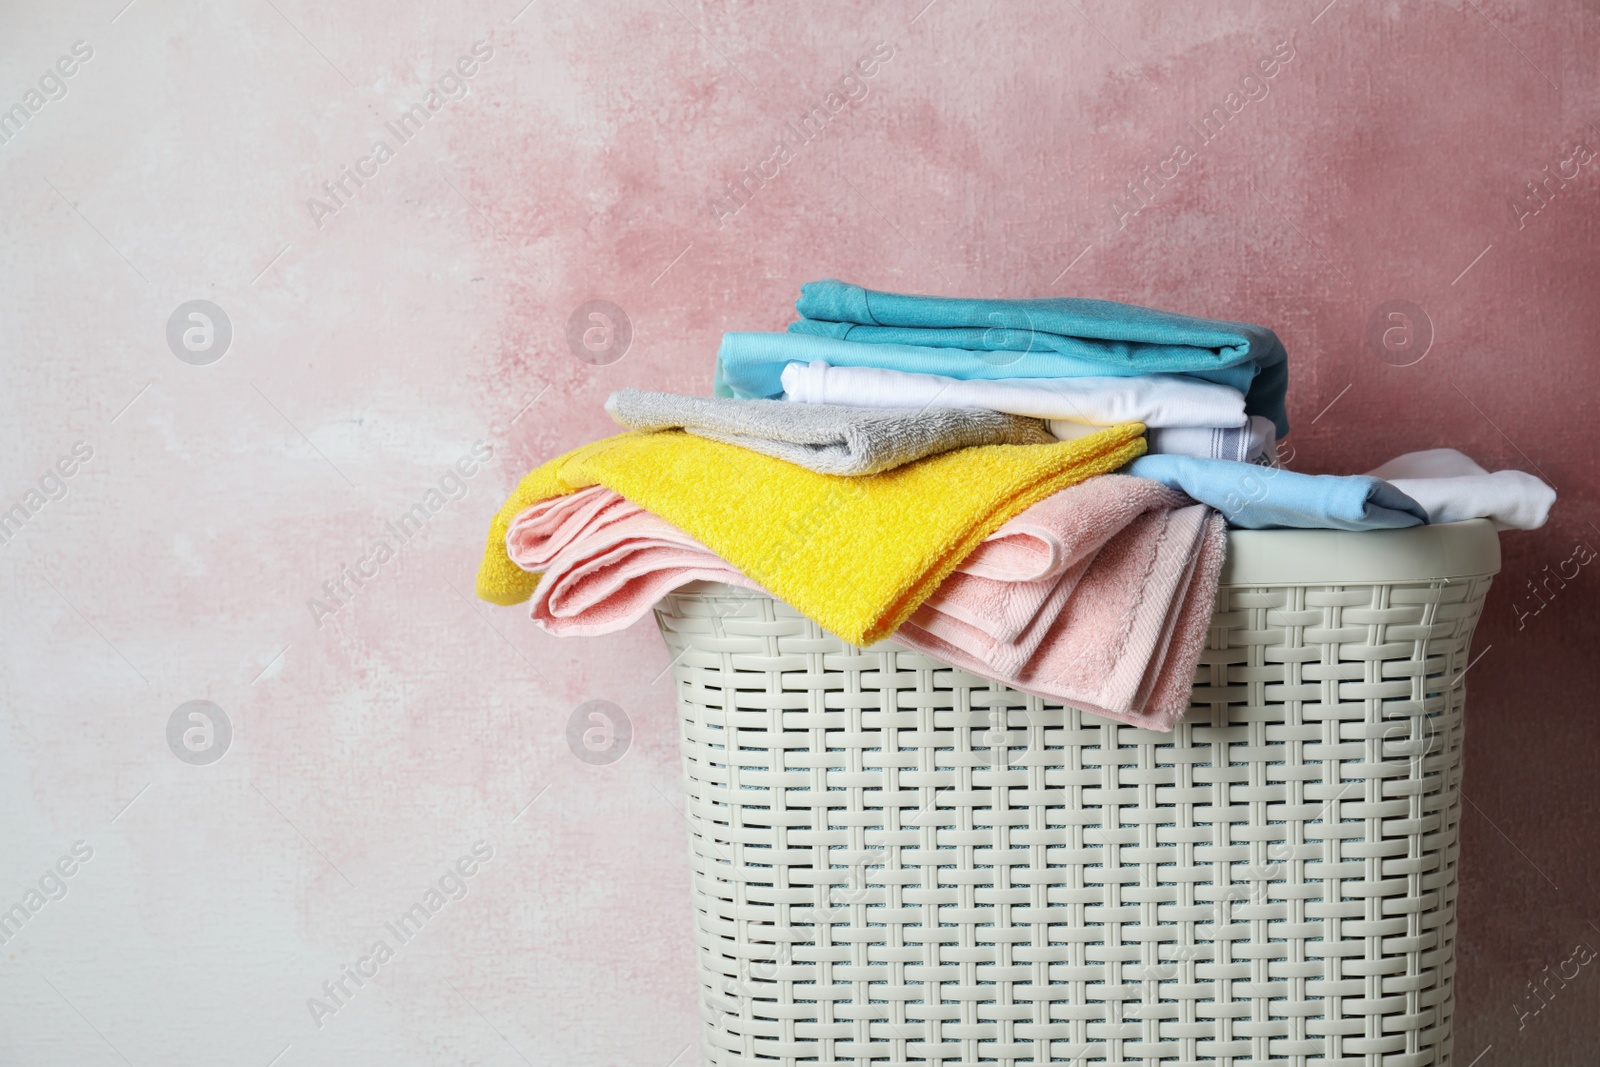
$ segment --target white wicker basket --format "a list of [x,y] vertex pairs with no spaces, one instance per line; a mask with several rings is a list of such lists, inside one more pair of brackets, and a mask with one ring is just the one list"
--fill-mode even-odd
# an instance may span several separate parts
[[1415,1067],[1450,1064],[1464,684],[1470,638],[1500,555],[1492,526],[1479,522],[1360,534],[1313,531],[1236,532],[1186,718],[1171,734],[1148,732],[1022,694],[886,642],[853,648],[770,597],[716,584],[689,586],[658,605],[658,622],[674,659],[692,847],[704,1062],[717,1065],[1076,1064],[1349,1064]]

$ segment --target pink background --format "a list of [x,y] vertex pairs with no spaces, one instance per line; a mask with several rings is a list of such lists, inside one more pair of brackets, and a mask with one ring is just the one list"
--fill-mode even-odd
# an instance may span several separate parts
[[[1535,1016],[1526,983],[1599,939],[1597,573],[1586,567],[1539,610],[1527,583],[1600,539],[1595,430],[1598,161],[1563,164],[1600,145],[1600,8],[1572,2],[1066,4],[896,3],[380,3],[340,10],[299,0],[231,6],[142,1],[10,6],[0,27],[0,106],[10,107],[79,39],[95,54],[0,152],[3,450],[0,509],[11,507],[80,439],[94,455],[0,552],[0,908],[10,907],[80,838],[94,855],[0,952],[0,1062],[21,1064],[694,1063],[697,1032],[685,842],[667,655],[649,624],[605,639],[558,641],[469,596],[486,520],[522,472],[611,428],[601,402],[622,385],[704,392],[722,331],[782,328],[802,281],[832,275],[875,288],[968,295],[1101,297],[1272,325],[1289,347],[1296,469],[1354,473],[1406,450],[1453,444],[1488,466],[1541,471],[1562,496],[1546,529],[1504,535],[1505,566],[1480,628],[1472,667],[1456,1044],[1461,1064],[1592,1063],[1600,1051],[1600,974],[1588,965]],[[319,1029],[306,1004],[480,839],[494,858]],[[315,624],[306,604],[482,440],[495,455],[335,616]],[[881,41],[893,57],[735,213],[715,206],[746,167],[772,169],[776,140]],[[565,744],[567,715],[592,698],[616,702],[634,723],[633,748],[612,767],[581,764]],[[224,708],[236,732],[225,759],[200,768],[176,760],[164,736],[175,707],[200,697]],[[191,367],[168,351],[164,326],[177,305],[199,297],[225,309],[235,336],[220,362]],[[589,298],[616,302],[633,322],[632,347],[612,366],[575,359],[565,322]],[[1364,340],[1373,312],[1396,299],[1421,306],[1434,336],[1424,359],[1393,367]],[[385,129],[480,40],[493,54],[406,144]],[[306,203],[381,137],[395,156],[318,227]],[[1191,126],[1238,89],[1237,112],[1204,144]],[[1293,53],[1267,80],[1244,81],[1285,40]]]

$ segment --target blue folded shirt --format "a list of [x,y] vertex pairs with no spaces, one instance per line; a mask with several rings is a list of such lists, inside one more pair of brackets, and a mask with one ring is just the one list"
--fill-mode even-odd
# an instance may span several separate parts
[[1407,527],[1428,523],[1428,515],[1423,506],[1384,480],[1368,476],[1309,475],[1246,463],[1170,455],[1145,455],[1125,468],[1128,474],[1158,481],[1220,511],[1231,525],[1249,529],[1285,527],[1358,531]]
[[[1123,376],[1153,373],[1185,373],[1238,388],[1246,394],[1246,412],[1271,417],[1281,438],[1289,431],[1284,405],[1287,383],[1286,353],[1276,335],[1264,327],[1195,317],[1109,301],[1075,298],[1012,300],[956,298],[881,293],[832,279],[804,284],[795,308],[804,318],[788,326],[791,334],[920,350],[919,356],[901,350],[893,362],[845,362],[819,355],[808,357],[842,365],[870,365],[963,378]],[[953,350],[940,357],[926,354],[931,349]],[[733,377],[723,368],[727,386],[733,389]]]

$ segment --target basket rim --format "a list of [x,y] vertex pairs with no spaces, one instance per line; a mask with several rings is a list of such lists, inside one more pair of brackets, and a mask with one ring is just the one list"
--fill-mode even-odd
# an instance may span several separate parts
[[1372,584],[1473,578],[1497,574],[1502,566],[1499,539],[1493,523],[1486,518],[1389,530],[1353,531],[1299,529],[1229,530],[1228,553],[1219,582],[1225,586]]

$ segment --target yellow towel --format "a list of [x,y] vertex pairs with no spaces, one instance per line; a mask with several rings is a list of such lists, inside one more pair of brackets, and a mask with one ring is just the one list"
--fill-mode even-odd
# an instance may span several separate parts
[[871,476],[828,476],[739,447],[680,432],[627,433],[586,445],[547,463],[527,475],[493,519],[476,585],[479,597],[505,606],[529,599],[538,579],[509,560],[504,542],[512,518],[536,502],[600,483],[695,537],[750,578],[839,637],[862,646],[888,637],[983,539],[1010,518],[1044,497],[1096,474],[1111,472],[1144,453],[1143,425],[1129,422],[1068,442],[1036,445],[991,445],[954,450]]

